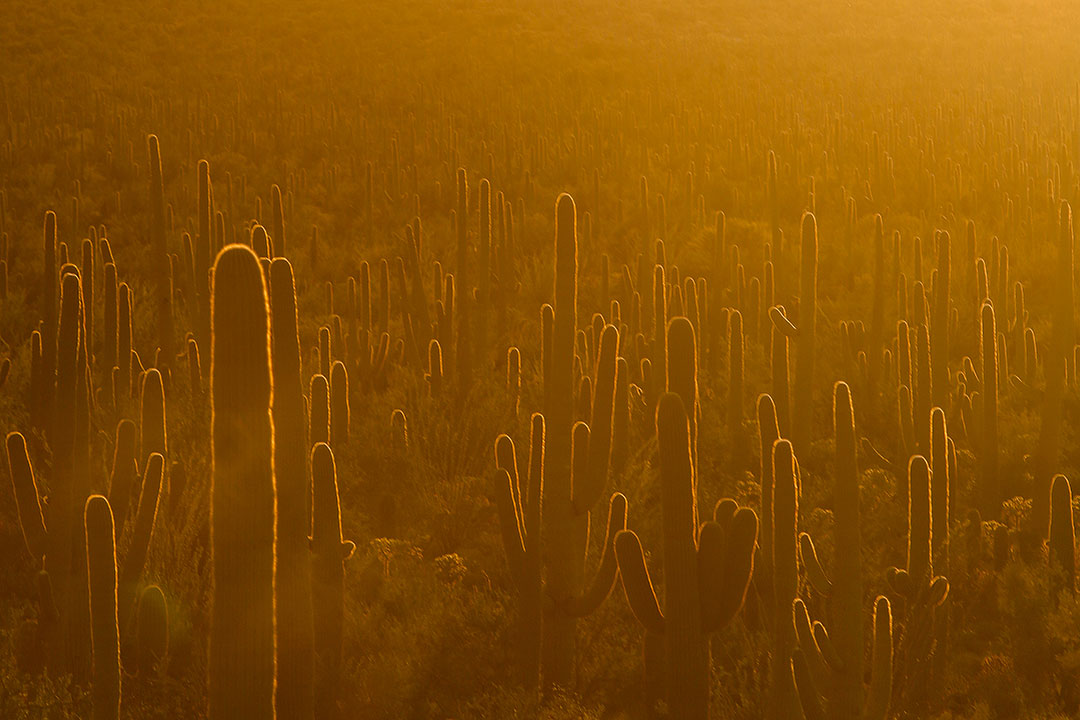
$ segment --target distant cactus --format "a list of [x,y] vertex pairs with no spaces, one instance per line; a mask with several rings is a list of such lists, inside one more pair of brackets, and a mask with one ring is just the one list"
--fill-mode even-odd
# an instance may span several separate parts
[[213,720],[231,720],[239,717],[265,719],[274,717],[275,660],[274,601],[275,550],[275,486],[272,461],[271,377],[267,294],[258,260],[248,247],[232,245],[222,250],[215,261],[211,335],[212,477],[212,531],[214,575],[209,667],[209,717]]
[[330,424],[331,420],[329,383],[326,376],[319,374],[314,374],[311,379],[309,386],[308,406],[309,412],[309,444],[313,446],[321,442],[330,443]]
[[798,326],[790,322],[780,308],[774,308],[769,312],[773,325],[796,341],[796,365],[791,434],[792,441],[797,453],[807,452],[813,429],[813,383],[816,349],[817,273],[818,244],[816,219],[812,213],[806,212],[803,216],[801,224],[801,261],[798,318]]

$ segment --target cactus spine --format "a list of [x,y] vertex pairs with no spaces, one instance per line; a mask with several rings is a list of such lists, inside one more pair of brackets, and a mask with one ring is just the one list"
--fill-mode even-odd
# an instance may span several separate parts
[[274,602],[275,560],[275,485],[272,460],[273,434],[270,405],[272,395],[267,294],[259,261],[248,247],[233,244],[223,249],[215,261],[211,338],[212,476],[212,544],[214,575],[209,667],[209,717],[213,720],[230,720],[241,717],[257,720],[274,718],[275,656]]

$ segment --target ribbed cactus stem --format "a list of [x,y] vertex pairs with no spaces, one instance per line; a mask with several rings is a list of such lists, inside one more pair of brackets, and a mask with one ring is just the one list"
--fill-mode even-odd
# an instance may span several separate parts
[[350,431],[350,418],[349,385],[347,370],[343,362],[335,361],[330,370],[329,395],[330,399],[330,445],[340,452],[348,442]]
[[122,564],[119,582],[119,620],[125,632],[136,602],[138,587],[144,568],[155,526],[163,482],[164,465],[163,456],[158,453],[152,453],[146,461],[134,527],[127,553]]
[[320,442],[313,449],[311,459],[313,502],[311,547],[312,559],[312,585],[316,666],[315,679],[315,719],[320,720],[338,718],[339,687],[343,648],[344,600],[344,563],[352,554],[355,548],[354,542],[343,540],[335,459],[330,446]]
[[330,392],[327,377],[321,374],[314,374],[311,379],[309,386],[308,404],[309,408],[309,444],[313,446],[319,442],[330,443]]
[[1049,530],[1049,556],[1051,565],[1056,571],[1061,573],[1063,578],[1062,587],[1071,592],[1075,591],[1076,566],[1075,549],[1075,537],[1072,506],[1072,494],[1070,484],[1066,477],[1060,474],[1054,477],[1051,492],[1051,508]]
[[1067,359],[1072,352],[1075,340],[1074,297],[1074,230],[1071,208],[1068,202],[1061,201],[1058,226],[1057,261],[1054,271],[1056,283],[1053,294],[1052,330],[1050,340],[1042,354],[1047,385],[1043,396],[1042,423],[1034,461],[1033,473],[1036,487],[1032,508],[1033,530],[1037,537],[1046,537],[1050,515],[1049,505],[1054,474],[1059,471],[1063,439],[1063,420]]
[[[271,263],[270,284],[273,394],[271,407],[274,431],[274,470],[277,495],[277,534],[276,625],[278,629],[277,658],[277,711],[282,718],[311,718],[314,706],[313,671],[314,665],[314,646],[311,586],[311,569],[308,540],[311,495],[307,469],[308,451],[305,442],[305,416],[295,288],[292,265],[280,256]],[[279,190],[275,200],[275,218],[281,211]]]
[[772,446],[773,488],[772,550],[774,626],[772,660],[772,679],[773,695],[768,717],[775,720],[800,717],[800,707],[790,669],[790,659],[797,642],[791,609],[798,592],[798,493],[797,468],[792,443],[785,439],[778,439]]
[[42,511],[39,492],[24,436],[18,432],[10,432],[6,439],[7,461],[21,529],[26,547],[39,566],[48,546],[48,536]]
[[121,688],[119,637],[117,614],[117,570],[114,526],[111,510],[107,499],[100,495],[93,495],[87,501],[84,510],[86,554],[88,577],[92,651],[92,720],[118,720],[120,716]]
[[150,238],[156,272],[155,294],[157,307],[158,346],[161,351],[164,365],[171,366],[173,355],[172,283],[170,276],[170,264],[167,246],[164,189],[160,144],[156,135],[148,135],[147,142],[150,185],[149,189],[150,205]]
[[981,515],[987,519],[997,518],[1000,512],[1001,494],[998,473],[999,456],[998,437],[999,374],[998,363],[996,321],[994,308],[988,301],[983,303],[981,310],[980,334],[982,363],[981,372],[982,387],[981,398],[982,411],[979,446],[980,478],[979,498]]
[[118,529],[122,531],[126,523],[131,497],[137,474],[136,446],[137,438],[137,429],[134,422],[124,418],[117,425],[115,436],[114,454],[112,464],[110,479],[109,500],[114,513],[114,520]]
[[213,720],[231,720],[241,717],[259,720],[275,717],[275,658],[274,597],[276,539],[275,524],[276,501],[273,461],[272,395],[268,301],[262,271],[257,258],[247,246],[231,245],[224,248],[215,261],[212,307],[211,350],[212,464],[211,516],[214,577],[209,666],[209,717]]
[[534,690],[539,688],[540,679],[543,612],[542,557],[543,540],[544,417],[538,413],[532,415],[527,486],[521,488],[512,441],[504,434],[496,443],[499,472],[495,492],[506,553],[520,598],[519,606],[523,678],[526,687]]
[[141,390],[140,452],[138,457],[144,459],[153,453],[167,454],[166,414],[164,392],[161,374],[156,368],[152,368],[144,374]]
[[[571,473],[571,439],[574,411],[574,349],[577,321],[577,261],[576,208],[572,198],[564,193],[557,198],[554,255],[554,315],[550,354],[545,360],[548,372],[545,378],[546,458],[546,505],[549,511],[550,551],[547,558],[549,590],[554,597],[563,599],[577,596],[583,581],[581,570],[582,556],[574,527],[578,524],[573,508]],[[576,619],[553,610],[545,616],[544,651],[544,683],[564,684],[570,680],[574,656]]]

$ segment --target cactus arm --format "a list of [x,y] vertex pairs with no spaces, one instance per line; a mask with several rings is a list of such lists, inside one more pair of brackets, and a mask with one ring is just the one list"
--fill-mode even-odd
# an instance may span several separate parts
[[[799,647],[806,663],[812,688],[819,688],[823,690],[831,685],[832,673],[815,636],[806,606],[802,599],[796,598],[792,605],[795,629]],[[821,692],[815,691],[816,696]]]
[[28,453],[24,436],[18,432],[13,432],[7,435],[6,443],[8,464],[20,525],[27,549],[39,565],[45,553],[47,542],[47,534],[34,473]]
[[153,534],[164,475],[164,460],[161,454],[155,452],[149,456],[145,469],[132,538],[127,554],[122,564],[119,582],[119,617],[120,627],[126,630],[127,623],[135,606],[137,598],[137,586],[142,575],[149,547]]
[[928,588],[927,595],[927,600],[930,607],[937,607],[943,604],[948,595],[950,588],[948,580],[942,576],[936,576],[931,582]]
[[795,339],[799,337],[799,329],[789,320],[780,306],[775,306],[769,309],[769,316],[775,328],[785,336],[790,339]]
[[87,559],[89,611],[93,664],[92,691],[92,719],[97,720],[115,720],[120,717],[121,687],[119,636],[117,624],[117,579],[114,522],[108,501],[102,495],[92,495],[84,506],[84,522]]
[[565,603],[564,612],[573,617],[584,617],[595,611],[607,598],[614,587],[619,569],[614,547],[616,535],[626,529],[627,515],[627,499],[620,493],[615,493],[610,497],[603,553],[600,563],[591,583],[583,594]]
[[[521,496],[521,489],[520,478],[518,470],[516,449],[512,440],[508,435],[502,434],[496,440],[495,448],[496,460],[496,467],[507,472],[510,480],[509,484],[514,512],[519,531],[522,537],[526,535],[525,520],[523,514],[523,502]],[[498,482],[498,488],[501,493],[502,489],[501,477]]]
[[500,468],[495,485],[495,497],[503,543],[508,565],[516,587],[522,588],[524,581],[524,569],[526,552],[525,541],[522,535],[519,506],[516,501],[512,478],[506,468]]
[[700,533],[698,554],[701,591],[703,628],[706,633],[718,630],[727,625],[742,608],[753,572],[755,551],[758,529],[758,520],[755,512],[748,508],[740,508],[732,517],[726,530],[722,524],[715,522],[704,524]]
[[905,597],[910,596],[912,588],[911,578],[906,570],[894,567],[890,567],[886,572],[886,579],[889,586],[896,594]]
[[573,503],[575,512],[580,515],[585,514],[598,503],[606,486],[610,467],[613,427],[614,397],[617,368],[616,359],[619,337],[618,330],[612,325],[608,325],[603,329],[599,341],[590,427],[590,440],[586,471],[574,485]]
[[644,558],[641,544],[637,534],[630,530],[625,530],[618,533],[615,538],[615,550],[625,595],[635,617],[647,632],[663,636],[665,630],[665,623],[663,614],[660,609]]
[[887,720],[892,693],[893,659],[892,626],[891,609],[888,599],[883,596],[878,596],[874,605],[874,639],[872,653],[871,678],[865,709],[863,713],[863,720]]
[[808,533],[802,532],[800,536],[800,555],[807,573],[807,577],[816,591],[827,597],[833,596],[833,586],[819,560],[812,540]]
[[821,653],[822,658],[830,670],[835,672],[840,671],[843,667],[843,662],[832,642],[824,625],[819,621],[814,621],[812,628],[813,637]]
[[791,663],[795,683],[799,698],[806,720],[825,720],[825,715],[822,700],[816,690],[806,658],[802,650],[797,648],[793,653]]

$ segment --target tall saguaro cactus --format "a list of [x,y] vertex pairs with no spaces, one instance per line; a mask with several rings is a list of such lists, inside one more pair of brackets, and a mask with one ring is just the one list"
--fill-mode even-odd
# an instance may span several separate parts
[[[892,682],[892,641],[890,604],[885,597],[875,600],[873,657],[869,693],[864,693],[863,586],[859,474],[857,465],[855,424],[850,388],[841,381],[834,385],[834,427],[836,447],[836,482],[834,496],[836,567],[831,581],[821,566],[809,535],[804,532],[800,537],[802,559],[814,588],[830,600],[832,632],[828,633],[823,625],[815,624],[812,634],[804,631],[810,627],[802,601],[795,602],[796,628],[803,631],[799,637],[800,649],[794,660],[795,679],[804,712],[807,718],[829,717],[859,720],[886,720],[891,698]],[[831,648],[832,652],[823,652],[822,647]]]
[[751,576],[758,524],[755,512],[745,507],[728,514],[718,512],[714,520],[697,529],[697,502],[688,417],[680,395],[666,392],[659,400],[656,419],[660,459],[665,600],[663,610],[659,606],[638,536],[628,529],[617,534],[615,546],[624,589],[633,613],[651,638],[663,637],[666,700],[672,717],[689,720],[707,720],[709,700],[709,658],[708,635],[729,623],[742,607]]
[[93,495],[87,500],[84,511],[91,628],[93,676],[92,683],[92,720],[118,720],[120,715],[121,685],[118,620],[117,611],[117,567],[113,516],[107,499],[100,495]]
[[271,263],[270,277],[273,397],[272,412],[274,431],[274,468],[278,501],[277,518],[277,601],[278,655],[277,711],[280,718],[312,718],[314,704],[313,678],[314,656],[311,575],[308,535],[310,512],[310,489],[307,472],[307,449],[305,445],[305,417],[295,290],[292,266],[288,260],[279,257]]
[[1072,352],[1075,339],[1073,251],[1074,237],[1071,208],[1067,201],[1062,201],[1060,208],[1058,234],[1058,257],[1055,269],[1057,284],[1054,293],[1051,340],[1043,354],[1045,367],[1046,387],[1043,397],[1042,422],[1035,458],[1033,473],[1036,487],[1032,510],[1035,526],[1032,531],[1040,538],[1047,535],[1050,519],[1050,499],[1052,478],[1059,467],[1063,439],[1062,432],[1067,359]]
[[209,666],[209,717],[213,720],[231,720],[242,717],[262,720],[275,718],[275,652],[274,597],[276,536],[271,399],[272,394],[267,294],[259,261],[247,246],[233,245],[225,247],[215,260],[211,335],[212,477],[212,538],[214,583]]
[[343,650],[344,598],[344,563],[352,554],[355,548],[354,542],[343,540],[336,470],[333,452],[327,443],[319,443],[313,449],[311,459],[313,499],[312,506],[312,535],[310,541],[312,556],[312,587],[316,669],[315,720],[334,720],[337,716],[338,687]]
[[159,140],[156,135],[150,134],[147,139],[150,186],[149,190],[150,202],[150,237],[156,271],[156,279],[155,292],[157,317],[158,341],[162,362],[170,368],[174,357],[173,338],[172,296],[170,273],[170,261],[167,244],[163,172]]
[[798,317],[798,325],[793,324],[779,307],[771,308],[770,314],[773,324],[796,343],[796,359],[791,436],[795,451],[800,454],[807,452],[813,430],[813,385],[816,347],[817,271],[818,244],[816,219],[813,213],[808,212],[803,215],[801,226],[801,260]]

